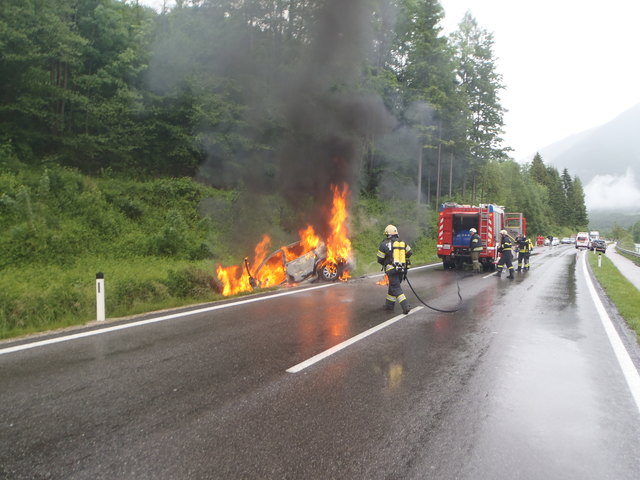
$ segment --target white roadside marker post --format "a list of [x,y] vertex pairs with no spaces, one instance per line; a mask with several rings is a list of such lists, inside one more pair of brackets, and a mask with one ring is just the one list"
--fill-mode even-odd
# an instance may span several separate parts
[[105,321],[105,298],[104,275],[101,271],[96,274],[96,315],[97,321]]
[[599,252],[598,259],[598,267],[601,267],[602,258],[602,254],[600,253]]

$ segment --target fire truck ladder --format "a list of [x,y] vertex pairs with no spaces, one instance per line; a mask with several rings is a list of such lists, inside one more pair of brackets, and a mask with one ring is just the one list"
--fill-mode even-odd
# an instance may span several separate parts
[[482,239],[487,239],[487,243],[488,245],[489,233],[489,224],[490,218],[489,209],[481,205],[479,208],[479,220],[478,233]]

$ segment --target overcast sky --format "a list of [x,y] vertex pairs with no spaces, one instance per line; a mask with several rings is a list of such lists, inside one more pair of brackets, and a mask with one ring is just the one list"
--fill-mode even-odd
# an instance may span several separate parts
[[494,54],[497,58],[498,73],[502,74],[505,89],[502,93],[502,104],[508,111],[505,115],[505,140],[515,151],[512,155],[518,160],[529,157],[538,150],[571,135],[608,122],[629,108],[640,103],[640,27],[640,0],[537,0],[533,2],[510,0],[439,0],[445,11],[444,28],[447,33],[455,29],[467,10],[475,17],[480,27],[494,34]]

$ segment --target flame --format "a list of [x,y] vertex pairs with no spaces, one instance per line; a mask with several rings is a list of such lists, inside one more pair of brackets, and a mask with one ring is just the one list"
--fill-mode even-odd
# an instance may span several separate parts
[[387,275],[385,274],[383,279],[380,281],[376,282],[377,285],[388,285],[389,283],[389,279]]
[[[216,270],[218,278],[222,284],[222,294],[225,296],[234,295],[243,292],[252,290],[251,279],[247,271],[243,266],[235,265],[228,267],[224,267],[217,265]],[[250,267],[251,271],[255,270],[264,260],[268,253],[268,248],[271,242],[270,237],[265,234],[260,243],[254,248],[254,259]]]
[[[250,263],[245,258],[245,267],[236,265],[228,267],[216,266],[217,278],[222,285],[222,295],[227,296],[244,292],[251,291],[256,287],[267,287],[281,284],[287,280],[285,264],[315,249],[320,245],[321,239],[316,233],[312,224],[298,231],[299,242],[288,246],[283,246],[265,262],[268,254],[271,241],[270,237],[265,234],[259,244],[255,247],[253,259]],[[331,186],[333,197],[328,236],[324,243],[327,251],[325,263],[336,269],[347,262],[351,255],[351,243],[349,239],[346,224],[348,216],[348,188],[346,184],[340,189],[336,186]],[[345,268],[338,279],[345,281],[351,276]]]
[[330,230],[329,236],[326,240],[327,254],[327,262],[338,264],[345,263],[349,258],[351,254],[351,243],[349,239],[346,226],[347,214],[347,206],[348,188],[345,183],[341,191],[335,186],[331,186],[333,193],[333,203],[329,222]]

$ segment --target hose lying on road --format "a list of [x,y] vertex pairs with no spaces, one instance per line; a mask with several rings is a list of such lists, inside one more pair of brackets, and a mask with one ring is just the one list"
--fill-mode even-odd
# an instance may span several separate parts
[[453,313],[459,311],[461,307],[463,300],[461,296],[460,289],[459,279],[460,275],[458,273],[458,279],[456,280],[457,284],[457,292],[459,299],[458,306],[454,309],[449,310],[441,309],[431,306],[422,300],[416,292],[409,280],[408,276],[404,276],[411,289],[414,294],[419,301],[428,308],[435,311],[443,313]]

